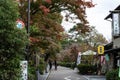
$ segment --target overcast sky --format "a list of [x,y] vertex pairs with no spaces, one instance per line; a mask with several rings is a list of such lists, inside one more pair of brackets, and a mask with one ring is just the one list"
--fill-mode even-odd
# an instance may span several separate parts
[[[100,33],[104,35],[104,38],[105,36],[107,40],[111,40],[111,22],[104,20],[104,19],[109,13],[109,11],[114,10],[119,4],[120,6],[120,0],[93,0],[93,3],[98,5],[94,6],[96,7],[86,9],[87,16],[87,20],[88,20],[90,25],[92,26],[96,26],[95,27],[98,31]],[[69,28],[70,28],[74,25],[71,23],[69,23],[64,21],[64,22],[61,24],[65,26],[66,25],[68,26],[64,28],[67,30],[69,30]]]
[[95,27],[98,31],[98,32],[103,34],[107,39],[108,40],[112,39],[111,38],[111,22],[104,20],[104,19],[110,12],[108,11],[114,10],[119,4],[120,6],[120,0],[93,0],[93,3],[96,4],[97,4],[94,8],[90,8],[86,10],[87,12],[87,16],[88,20],[90,23],[90,25],[95,26]]

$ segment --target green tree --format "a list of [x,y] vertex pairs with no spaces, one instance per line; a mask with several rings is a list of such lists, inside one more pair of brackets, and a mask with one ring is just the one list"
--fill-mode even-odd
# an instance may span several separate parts
[[22,60],[26,57],[24,56],[25,54],[25,48],[27,39],[26,30],[24,29],[18,29],[16,26],[16,21],[18,17],[19,13],[18,15],[18,9],[16,3],[12,0],[0,0],[0,39],[1,37],[0,42],[0,79],[3,80],[18,80],[20,77],[20,60]]
[[[85,14],[85,8],[87,7],[91,7],[95,6],[91,3],[93,2],[87,2],[80,0],[30,0],[31,2],[31,8],[30,12],[31,18],[30,25],[31,23],[30,40],[31,40],[30,47],[30,53],[31,59],[34,54],[40,55],[39,54],[41,48],[46,51],[48,51],[45,53],[48,53],[51,57],[56,56],[55,54],[59,52],[60,46],[60,42],[64,37],[63,33],[64,29],[62,25],[61,27],[61,23],[63,18],[61,14],[62,11],[69,11],[69,14],[66,14],[66,20],[73,19],[71,20],[75,19],[70,15],[72,14],[76,15],[75,18],[79,19],[82,24],[86,27],[87,22]],[[26,24],[27,21],[27,16],[26,18],[27,10],[27,6],[28,4],[26,0],[19,0],[19,11],[21,15],[20,15],[22,19],[23,19]],[[35,59],[31,60],[32,61]],[[65,27],[67,27],[66,25]]]
[[[77,24],[77,25],[72,28],[71,28],[69,32],[70,32],[70,36],[69,37],[65,39],[61,42],[63,46],[62,46],[64,50],[62,52],[61,50],[61,55],[63,55],[59,57],[62,57],[60,58],[64,60],[64,57],[65,59],[67,55],[67,59],[71,59],[68,61],[73,61],[75,62],[78,55],[78,52],[84,52],[88,50],[92,50],[96,52],[97,52],[97,49],[98,45],[103,45],[107,43],[107,41],[103,35],[99,33],[98,32],[94,27],[90,27],[88,30],[84,31],[85,30],[83,25],[81,24]],[[83,28],[83,30],[81,29],[77,29],[79,28]]]
[[[70,19],[74,19],[71,16],[71,14],[73,14],[77,16],[75,19],[78,18],[80,21],[84,26],[86,28],[87,21],[86,19],[85,12],[85,8],[87,7],[91,7],[95,6],[91,3],[93,2],[87,1],[89,2],[77,0],[31,0],[31,25],[37,27],[37,29],[39,30],[38,33],[40,34],[36,35],[32,35],[32,32],[30,36],[38,39],[39,41],[36,43],[40,45],[38,46],[44,49],[48,48],[51,43],[53,43],[57,45],[60,45],[56,42],[59,42],[59,39],[61,39],[63,35],[61,35],[61,32],[65,31],[64,30],[62,26],[61,27],[62,17],[60,13],[63,11],[67,11],[65,10],[69,11],[69,14],[66,14],[66,20]],[[26,23],[27,19],[26,14],[27,4],[26,0],[20,0],[19,5],[20,3],[19,9],[20,15],[21,13],[21,17]],[[37,44],[35,43],[34,43],[35,45]]]

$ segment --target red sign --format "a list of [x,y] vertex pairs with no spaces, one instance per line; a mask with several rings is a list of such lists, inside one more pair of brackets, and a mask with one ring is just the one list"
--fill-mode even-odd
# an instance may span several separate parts
[[17,22],[17,26],[16,24],[17,28],[23,29],[21,28],[24,28],[25,25],[23,21],[19,19],[15,22]]

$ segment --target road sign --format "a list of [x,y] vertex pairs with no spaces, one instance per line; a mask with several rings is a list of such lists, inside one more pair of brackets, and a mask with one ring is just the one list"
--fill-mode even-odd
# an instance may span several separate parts
[[104,46],[100,45],[98,47],[98,54],[104,54]]
[[18,19],[16,22],[17,22],[17,26],[16,24],[17,28],[18,28],[22,29],[25,25],[24,22]]

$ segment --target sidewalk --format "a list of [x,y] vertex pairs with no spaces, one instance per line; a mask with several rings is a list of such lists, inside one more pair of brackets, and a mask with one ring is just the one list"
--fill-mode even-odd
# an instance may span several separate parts
[[39,80],[47,80],[48,76],[49,76],[50,72],[46,73],[44,75],[40,75],[40,76]]
[[83,75],[83,77],[84,77],[88,80],[106,80],[105,76],[92,75]]
[[45,71],[43,75],[40,74],[39,71],[36,71],[38,79],[36,80],[47,80],[48,77],[51,71],[49,71],[49,67],[47,67],[47,74]]

